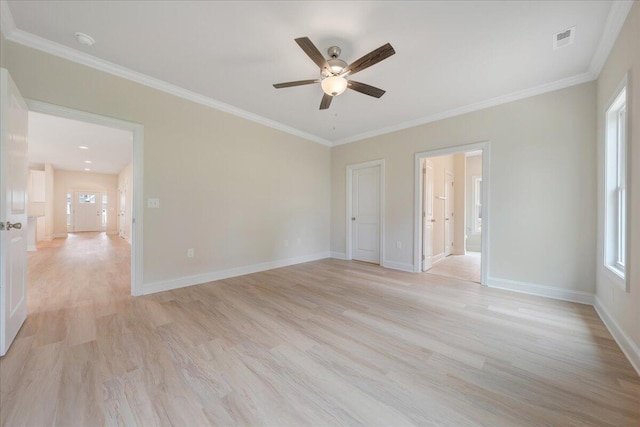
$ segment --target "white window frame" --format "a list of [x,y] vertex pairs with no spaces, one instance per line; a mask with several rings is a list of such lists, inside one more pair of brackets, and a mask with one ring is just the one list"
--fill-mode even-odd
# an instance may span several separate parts
[[626,76],[618,87],[605,112],[605,123],[604,203],[604,212],[603,261],[605,269],[616,284],[628,293],[630,289],[628,277],[629,253],[629,193],[628,189],[630,181],[628,163],[629,133],[629,87]]

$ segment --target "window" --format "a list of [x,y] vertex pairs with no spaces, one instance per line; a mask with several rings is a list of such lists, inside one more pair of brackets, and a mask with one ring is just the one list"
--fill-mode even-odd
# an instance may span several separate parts
[[81,194],[83,193],[79,194],[79,203],[88,203],[95,204],[96,202],[96,198],[95,194]]
[[627,244],[627,136],[627,90],[626,83],[618,93],[606,112],[605,123],[606,132],[605,137],[605,227],[604,244],[605,266],[618,277],[623,280],[618,281],[626,288],[625,283]]
[[480,233],[482,228],[482,177],[478,176],[474,176],[472,179],[473,187],[473,232]]

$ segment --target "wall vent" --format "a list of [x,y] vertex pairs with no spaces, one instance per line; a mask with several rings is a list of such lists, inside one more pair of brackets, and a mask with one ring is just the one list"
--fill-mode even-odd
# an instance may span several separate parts
[[553,48],[554,50],[573,44],[575,38],[575,34],[576,26],[572,27],[557,33],[553,35]]

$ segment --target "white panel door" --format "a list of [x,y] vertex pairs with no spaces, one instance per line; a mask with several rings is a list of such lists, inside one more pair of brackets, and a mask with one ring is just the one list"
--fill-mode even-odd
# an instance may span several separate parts
[[74,232],[95,231],[101,231],[102,229],[101,223],[102,203],[101,193],[99,192],[80,191],[74,193]]
[[453,173],[446,171],[445,174],[445,188],[444,195],[445,199],[444,203],[445,207],[444,218],[445,218],[444,229],[445,243],[444,248],[445,256],[451,255],[453,249],[454,231],[454,180]]
[[27,151],[28,109],[17,88],[6,69],[0,69],[0,222],[2,226],[0,232],[0,356],[5,354],[26,318],[27,314],[26,300],[27,296],[26,265],[27,253],[27,190],[28,176]]
[[427,271],[432,267],[433,247],[433,229],[435,221],[434,216],[434,169],[431,161],[425,160],[423,164],[422,174],[423,176],[423,239],[422,271]]
[[381,195],[380,182],[380,165],[354,170],[352,178],[352,259],[380,264],[380,200]]

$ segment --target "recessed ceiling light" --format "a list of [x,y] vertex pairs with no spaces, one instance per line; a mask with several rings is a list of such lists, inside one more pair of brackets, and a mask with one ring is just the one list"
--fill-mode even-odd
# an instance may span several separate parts
[[91,169],[89,168],[84,168],[84,171],[91,171]]
[[90,36],[84,33],[80,32],[76,32],[74,35],[79,43],[87,46],[91,46],[95,44],[95,40]]
[[89,148],[89,147],[81,145],[82,146],[77,147],[84,150],[90,149]]
[[93,162],[90,160],[85,160],[84,163],[90,164]]

